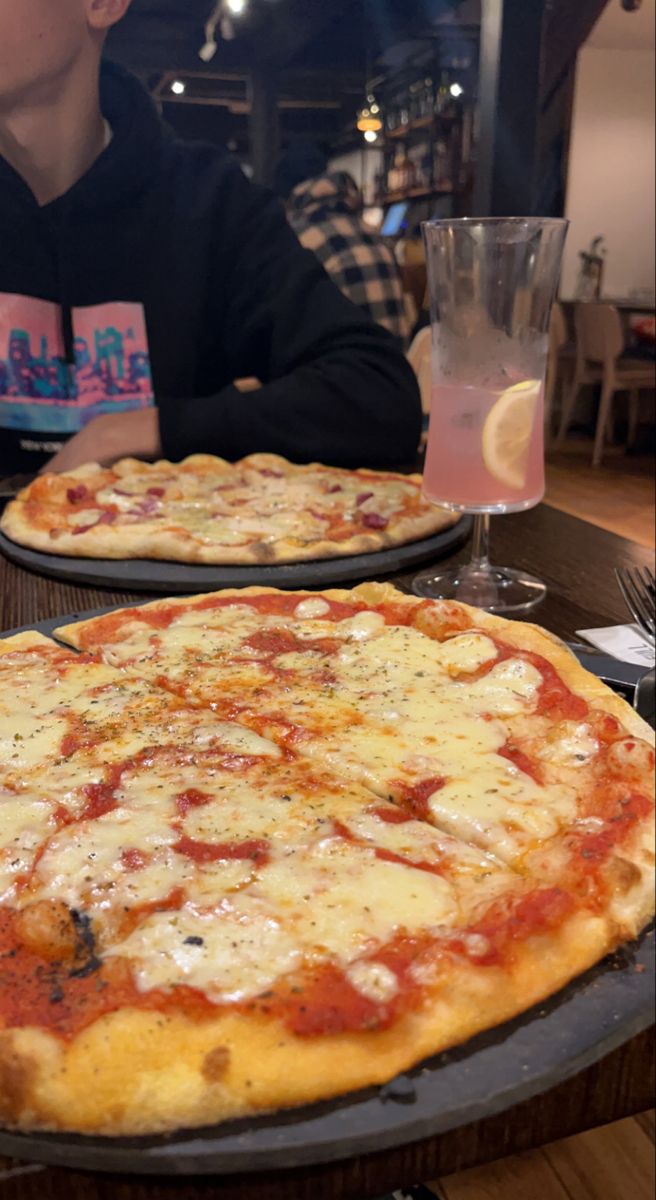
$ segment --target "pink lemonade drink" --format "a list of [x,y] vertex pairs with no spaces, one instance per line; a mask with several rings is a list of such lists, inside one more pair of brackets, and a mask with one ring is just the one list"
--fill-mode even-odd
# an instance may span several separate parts
[[452,509],[473,512],[503,512],[521,510],[534,506],[544,495],[543,386],[541,379],[522,380],[506,389],[435,383],[433,390],[423,489],[428,500]]

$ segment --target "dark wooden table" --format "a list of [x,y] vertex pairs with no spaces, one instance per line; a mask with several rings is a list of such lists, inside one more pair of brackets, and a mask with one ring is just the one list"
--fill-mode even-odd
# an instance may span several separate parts
[[[564,1084],[501,1114],[424,1141],[345,1162],[263,1176],[220,1177],[192,1180],[96,1175],[0,1160],[0,1194],[4,1200],[195,1200],[224,1197],[234,1200],[366,1200],[403,1185],[433,1178],[528,1149],[649,1108],[654,1104],[655,1082],[651,1032],[645,1032]],[[649,550],[543,505],[535,510],[493,521],[493,553],[496,561],[538,573],[549,585],[549,595],[534,618],[560,636],[572,640],[576,630],[626,621],[626,613],[612,573],[615,565],[652,565],[653,555]],[[18,569],[0,557],[0,629],[8,629],[58,615],[141,598],[134,595],[60,584]],[[411,574],[396,578],[399,585],[410,590]],[[468,557],[466,547],[454,555],[454,561]]]

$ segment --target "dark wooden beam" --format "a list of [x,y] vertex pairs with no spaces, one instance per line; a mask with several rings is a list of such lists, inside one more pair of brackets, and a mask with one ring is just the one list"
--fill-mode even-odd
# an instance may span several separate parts
[[552,0],[545,17],[545,46],[543,80],[544,96],[547,101],[550,93],[572,66],[580,47],[586,40],[607,5],[608,0],[576,0],[575,5],[569,0]]
[[536,164],[541,97],[542,56],[545,0],[481,0],[480,97],[481,123],[477,175],[473,200],[473,215],[530,215],[534,214]]
[[251,72],[249,83],[249,97],[250,103],[249,126],[251,158],[254,180],[267,186],[272,184],[279,148],[279,123],[277,99],[278,80],[276,70],[270,65],[261,64]]

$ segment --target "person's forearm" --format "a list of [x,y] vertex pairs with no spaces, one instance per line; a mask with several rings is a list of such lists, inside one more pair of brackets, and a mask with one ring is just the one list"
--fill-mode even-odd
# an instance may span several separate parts
[[96,418],[70,439],[59,453],[48,462],[41,473],[54,471],[60,473],[68,471],[87,462],[98,462],[106,466],[123,457],[134,457],[144,459],[155,459],[162,454],[158,411],[154,406],[120,414],[105,414]]
[[421,408],[414,373],[402,357],[391,351],[389,361],[377,352],[368,363],[366,356],[351,357],[346,353],[302,369],[246,395],[231,386],[216,395],[189,400],[161,401],[160,425],[164,454],[182,457],[199,449],[234,460],[256,451],[276,452],[298,463],[316,460],[343,466],[385,466],[413,462],[421,433]]

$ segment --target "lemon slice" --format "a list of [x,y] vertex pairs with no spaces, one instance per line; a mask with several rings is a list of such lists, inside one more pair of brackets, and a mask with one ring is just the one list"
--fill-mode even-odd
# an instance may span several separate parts
[[541,384],[540,380],[526,380],[511,386],[502,393],[488,414],[482,432],[482,455],[486,468],[495,480],[511,488],[519,490],[526,485],[529,452],[532,433],[539,400]]

